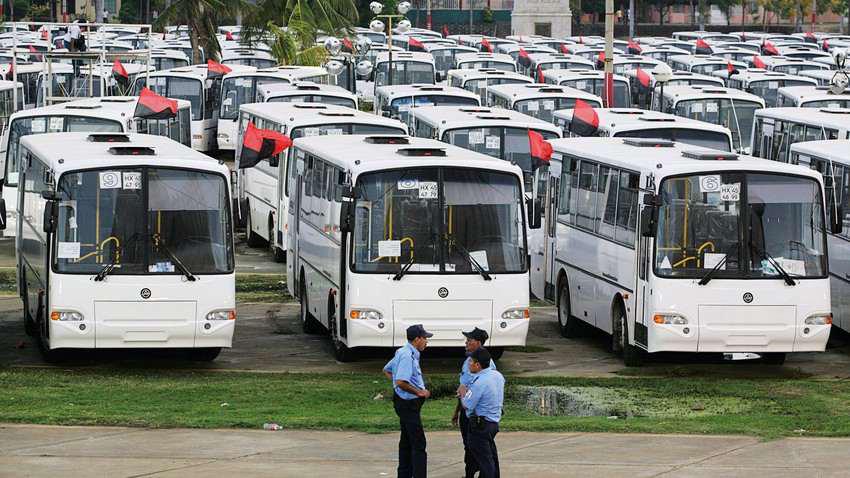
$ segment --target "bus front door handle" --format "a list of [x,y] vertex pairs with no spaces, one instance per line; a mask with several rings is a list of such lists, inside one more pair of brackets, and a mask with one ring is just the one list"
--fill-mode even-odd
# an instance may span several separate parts
[[617,281],[618,279],[617,277],[610,274],[604,273],[602,273],[602,276],[608,279],[613,281]]

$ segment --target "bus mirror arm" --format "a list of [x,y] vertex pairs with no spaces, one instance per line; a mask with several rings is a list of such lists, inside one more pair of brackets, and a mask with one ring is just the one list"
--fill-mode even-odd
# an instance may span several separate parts
[[273,168],[277,168],[279,164],[279,155],[273,155],[268,158],[269,166]]
[[0,199],[0,230],[5,230],[7,225],[7,215],[5,200],[1,198]]

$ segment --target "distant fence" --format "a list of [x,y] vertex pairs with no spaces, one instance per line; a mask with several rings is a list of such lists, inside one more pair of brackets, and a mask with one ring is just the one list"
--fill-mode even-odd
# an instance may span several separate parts
[[[485,10],[483,9],[512,11],[514,7],[514,0],[430,0],[430,6],[431,10]],[[429,1],[425,0],[414,0],[412,3],[414,9],[427,10]]]

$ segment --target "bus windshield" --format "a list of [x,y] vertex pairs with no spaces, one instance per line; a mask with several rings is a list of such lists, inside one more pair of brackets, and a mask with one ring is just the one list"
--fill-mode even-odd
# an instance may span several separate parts
[[804,86],[811,85],[811,83],[797,80],[760,80],[751,82],[746,89],[746,91],[764,99],[768,107],[777,104],[778,90],[783,87],[798,86]]
[[734,147],[737,151],[750,146],[751,142],[752,127],[756,110],[761,108],[761,104],[751,101],[733,100],[722,98],[703,98],[692,100],[686,100],[676,103],[675,110],[676,115],[728,127],[732,133]]
[[420,95],[416,96],[406,96],[393,99],[390,106],[390,115],[408,124],[412,123],[410,116],[410,110],[415,107],[426,106],[478,106],[480,102],[476,99],[467,97],[446,95]]
[[726,63],[709,63],[707,64],[696,65],[691,68],[691,72],[694,73],[706,75],[711,75],[715,71],[728,68]]
[[656,239],[655,270],[659,277],[686,278],[701,278],[709,271],[721,263],[714,275],[718,278],[779,278],[781,268],[793,277],[826,277],[824,214],[820,187],[814,179],[780,174],[722,172],[667,178],[660,185],[661,202]]
[[354,272],[395,273],[406,264],[412,262],[408,273],[476,274],[478,270],[475,263],[488,273],[522,273],[527,270],[524,220],[522,210],[522,190],[516,177],[507,173],[473,169],[431,167],[366,173],[358,179],[355,202],[354,248],[352,258]]
[[[568,109],[573,109],[575,106],[576,98],[560,97],[552,97],[548,98],[536,98],[517,101],[514,105],[513,109],[517,111],[550,123],[554,123],[554,118],[553,114],[555,110]],[[592,107],[602,107],[594,101],[590,101]]]
[[850,98],[837,98],[835,99],[821,100],[809,101],[805,101],[800,104],[800,107],[811,108],[850,108]]
[[124,127],[122,123],[116,120],[102,118],[82,116],[37,116],[18,118],[13,121],[9,129],[6,157],[6,163],[5,186],[17,186],[19,170],[20,141],[22,137],[34,134],[61,132],[92,132],[115,133],[124,132]]
[[[202,120],[204,116],[203,93],[203,84],[201,80],[194,78],[188,78],[173,76],[153,76],[149,78],[148,86],[154,92],[162,96],[173,99],[182,99],[191,102],[192,119],[196,121]],[[136,81],[135,91],[137,95],[145,85],[145,78],[138,78]]]
[[267,102],[277,102],[300,103],[304,102],[309,103],[317,103],[328,104],[352,108],[357,108],[354,100],[350,98],[341,97],[329,95],[313,94],[307,94],[305,95],[297,95],[275,96],[269,98]]
[[407,135],[407,132],[397,127],[375,125],[373,124],[325,124],[293,128],[289,136],[293,139],[303,137],[327,135],[357,135],[361,134],[382,135]]
[[[569,86],[602,97],[604,96],[604,79],[580,79],[578,80],[566,80],[561,82],[561,86]],[[628,82],[614,80],[614,102],[616,107],[626,108],[631,107],[631,96]]]
[[483,61],[475,61],[465,62],[457,66],[460,69],[492,69],[502,71],[515,72],[516,68],[514,64],[510,63],[495,61],[481,60]]
[[[392,85],[420,84],[434,84],[435,80],[434,66],[429,63],[422,62],[400,61],[392,61],[393,68]],[[389,61],[378,64],[375,85],[376,88],[388,84],[388,77]]]
[[94,170],[65,174],[61,177],[58,188],[60,198],[55,265],[57,272],[95,274],[109,264],[115,263],[113,274],[181,274],[180,263],[193,274],[231,273],[234,265],[226,178],[218,174],[200,171],[160,168],[137,167]]
[[224,79],[222,83],[222,99],[220,113],[220,119],[237,119],[240,105],[244,104],[257,102],[257,89],[262,86],[276,84],[289,84],[289,80],[283,78],[269,77],[260,77],[249,76],[245,77],[236,77]]
[[731,147],[729,136],[721,132],[683,128],[655,128],[651,129],[629,130],[615,133],[613,137],[647,138],[668,140],[723,151],[731,151]]

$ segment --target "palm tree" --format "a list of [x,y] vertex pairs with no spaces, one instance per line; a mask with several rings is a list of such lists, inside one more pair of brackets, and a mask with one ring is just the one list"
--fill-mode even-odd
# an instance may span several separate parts
[[282,64],[320,65],[326,57],[325,48],[315,43],[319,34],[344,36],[357,21],[358,17],[357,6],[355,0],[260,0],[256,7],[245,17],[242,35],[244,41],[251,42],[262,40],[269,42],[274,57]]
[[155,26],[161,28],[166,25],[187,25],[189,32],[189,37],[193,52],[192,64],[201,62],[200,47],[203,47],[207,57],[215,60],[219,57],[220,47],[216,37],[218,20],[235,16],[238,12],[247,11],[251,6],[244,0],[172,0],[170,6],[164,9],[157,19]]

